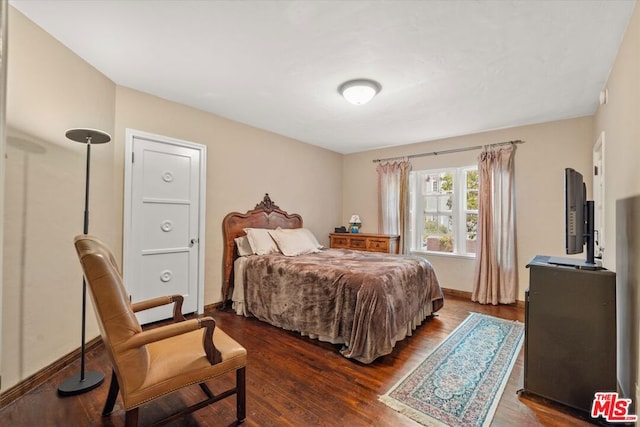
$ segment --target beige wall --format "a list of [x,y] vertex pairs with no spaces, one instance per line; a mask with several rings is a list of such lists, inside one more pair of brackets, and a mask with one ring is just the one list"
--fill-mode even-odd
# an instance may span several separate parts
[[595,115],[594,138],[604,132],[605,138],[605,220],[606,245],[604,260],[604,266],[615,271],[621,265],[628,273],[617,276],[631,278],[628,283],[618,283],[618,354],[624,354],[630,362],[618,363],[618,378],[627,397],[634,398],[636,411],[640,404],[640,390],[638,390],[640,367],[640,348],[638,348],[640,328],[640,293],[638,289],[640,274],[640,260],[628,258],[627,253],[617,253],[616,216],[616,201],[623,198],[640,195],[640,14],[640,8],[636,6],[634,12],[606,86],[608,91],[608,102],[599,107]]
[[[65,130],[74,127],[94,127],[113,134],[115,98],[115,84],[69,51],[14,9],[9,7],[7,115],[7,143],[4,233],[2,324],[2,359],[3,389],[30,375],[80,346],[80,330],[82,281],[72,244],[73,236],[82,232],[83,221],[85,145],[65,139]],[[92,219],[91,230],[113,241],[109,221],[114,216],[112,188],[114,145],[94,146],[91,203]],[[89,310],[89,338],[97,334],[93,312]]]
[[[516,157],[516,198],[517,250],[519,270],[518,300],[524,300],[524,293],[528,285],[528,272],[526,264],[535,254],[564,256],[564,226],[563,171],[566,166],[583,172],[587,178],[591,168],[591,148],[594,142],[591,116],[574,119],[520,127],[360,153],[344,156],[343,224],[347,222],[351,213],[358,213],[363,221],[362,232],[377,232],[377,206],[376,165],[373,159],[401,156],[521,139],[526,143],[518,145]],[[443,287],[470,292],[472,288],[474,269],[474,259],[441,255],[426,256],[434,266]],[[476,164],[479,151],[466,152],[410,159],[414,170],[472,165]]]
[[[84,191],[85,146],[65,139],[65,130],[74,127],[90,127],[103,130],[113,135],[112,143],[94,146],[92,150],[90,232],[101,237],[121,256],[124,143],[125,128],[130,128],[205,144],[208,151],[205,293],[204,302],[209,304],[221,301],[222,263],[222,218],[227,212],[251,210],[267,192],[282,209],[302,215],[306,226],[316,233],[321,242],[328,245],[328,233],[339,220],[341,211],[342,155],[125,88],[119,87],[56,41],[13,8],[9,8],[8,131],[4,233],[2,324],[2,392],[80,346],[81,292],[81,273],[72,244],[73,236],[82,232]],[[99,334],[90,302],[87,317],[87,340]]]
[[[322,244],[328,245],[328,234],[339,221],[341,209],[342,155],[251,127],[130,89],[117,87],[116,142],[119,151],[123,156],[125,128],[131,128],[207,145],[206,255],[205,278],[205,305],[221,301],[222,257],[222,221],[225,215],[232,211],[246,212],[261,201],[265,193],[269,193],[272,200],[284,210],[302,215],[305,226],[311,229]],[[118,230],[123,229],[119,223]]]

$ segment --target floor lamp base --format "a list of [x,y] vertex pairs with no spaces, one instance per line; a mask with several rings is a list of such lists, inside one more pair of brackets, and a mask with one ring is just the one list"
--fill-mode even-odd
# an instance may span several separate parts
[[103,372],[94,371],[90,372],[86,372],[83,381],[80,373],[64,380],[60,385],[58,389],[58,394],[61,396],[70,396],[84,393],[94,389],[103,383],[105,378]]

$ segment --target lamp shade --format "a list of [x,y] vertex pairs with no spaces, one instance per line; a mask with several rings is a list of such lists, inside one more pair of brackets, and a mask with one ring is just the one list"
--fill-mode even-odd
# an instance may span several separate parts
[[111,136],[107,133],[99,130],[88,128],[74,128],[66,131],[65,135],[67,138],[77,142],[84,143],[99,144],[106,143],[111,141]]
[[381,86],[379,83],[369,79],[357,79],[348,81],[339,86],[338,91],[347,101],[355,105],[362,105],[367,103],[381,90]]
[[353,214],[350,219],[349,223],[352,224],[361,224],[361,221],[359,215]]

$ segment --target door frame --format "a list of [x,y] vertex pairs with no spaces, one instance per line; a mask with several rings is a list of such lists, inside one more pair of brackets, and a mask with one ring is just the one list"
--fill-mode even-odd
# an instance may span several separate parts
[[[596,256],[600,256],[604,262],[606,248],[605,217],[606,210],[605,179],[605,132],[602,131],[593,147],[592,154],[592,198],[596,206],[595,211],[596,218],[595,221],[598,227],[596,227],[598,235],[597,234]],[[596,175],[596,166],[599,166]],[[602,207],[598,212],[598,206]]]
[[198,260],[197,283],[197,313],[201,315],[204,311],[204,292],[205,232],[206,218],[205,214],[206,202],[206,146],[201,144],[146,132],[133,129],[125,128],[124,183],[124,208],[123,231],[123,279],[126,286],[131,270],[127,267],[131,261],[132,251],[131,247],[132,243],[130,237],[133,232],[131,227],[132,203],[132,193],[131,189],[133,168],[133,144],[134,138],[143,139],[164,144],[194,149],[200,151],[200,165],[199,176],[200,184],[198,218]]

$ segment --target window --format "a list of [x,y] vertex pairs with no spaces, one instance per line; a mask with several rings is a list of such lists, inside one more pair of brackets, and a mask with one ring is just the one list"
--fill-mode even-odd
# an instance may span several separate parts
[[468,167],[417,171],[410,172],[411,228],[411,250],[422,251],[470,255],[475,256],[478,218],[478,173],[476,165]]

